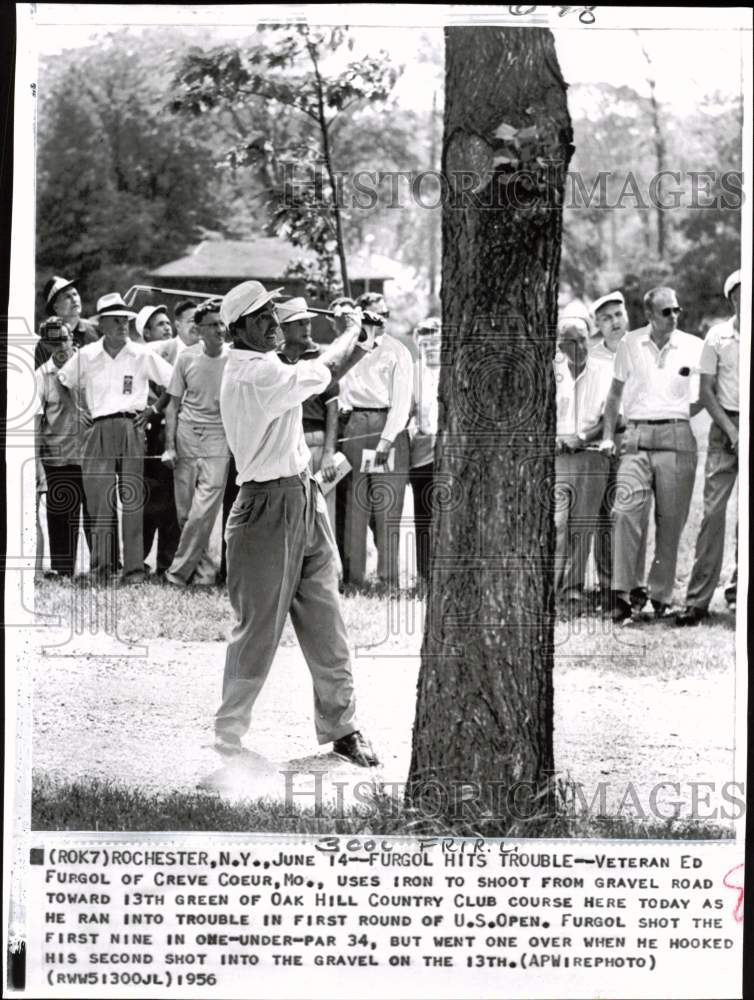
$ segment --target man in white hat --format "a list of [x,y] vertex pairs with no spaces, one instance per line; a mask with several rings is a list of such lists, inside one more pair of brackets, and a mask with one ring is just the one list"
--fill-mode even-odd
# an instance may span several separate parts
[[[324,391],[305,400],[302,405],[302,417],[305,441],[311,455],[310,468],[313,473],[321,471],[325,482],[333,481],[336,474],[334,459],[337,448],[338,424],[338,382],[332,382]],[[276,305],[279,323],[285,340],[279,354],[284,363],[291,364],[319,357],[321,350],[311,337],[311,320],[316,314],[308,311],[306,300],[301,296]],[[325,496],[331,526],[335,529],[335,488]]]
[[83,478],[91,524],[91,573],[93,581],[102,582],[116,569],[111,558],[116,476],[122,505],[123,559],[123,581],[138,582],[144,579],[142,512],[144,497],[143,472],[144,426],[149,416],[147,405],[150,380],[162,386],[168,386],[172,369],[148,347],[131,341],[128,334],[129,322],[134,316],[117,293],[110,293],[97,300],[97,312],[101,339],[80,349],[59,371],[58,377],[63,385],[80,397],[91,415],[93,425],[88,435],[83,458]]
[[[590,349],[587,364],[588,368],[596,372],[596,380],[591,381],[591,389],[594,394],[593,405],[601,419],[612,381],[615,357],[618,345],[628,330],[628,316],[624,297],[621,291],[613,290],[598,298],[593,304],[594,323],[599,340]],[[609,472],[599,507],[595,539],[594,556],[600,591],[599,598],[603,613],[612,610],[612,514],[618,458],[611,455]],[[631,603],[638,611],[646,603],[647,595],[644,580],[644,567],[646,559],[646,526],[645,522],[638,558],[639,582],[631,593]],[[624,429],[624,422],[621,414],[615,432],[616,451],[619,451]]]
[[135,326],[137,334],[146,343],[159,343],[169,339],[172,335],[172,327],[168,315],[167,305],[162,304],[156,305],[146,305],[140,309],[135,318]]
[[[45,283],[42,294],[44,299],[46,316],[60,318],[69,329],[74,349],[78,349],[86,344],[95,342],[98,338],[97,328],[90,322],[81,317],[82,305],[80,296],[76,288],[76,282],[60,276],[54,276]],[[35,370],[51,357],[50,349],[40,340],[35,347]]]
[[[703,518],[696,545],[694,565],[687,590],[685,609],[675,618],[678,626],[696,625],[708,616],[708,607],[720,577],[724,551],[726,510],[738,473],[739,412],[740,312],[741,274],[738,269],[725,280],[724,293],[735,313],[730,319],[711,328],[705,339],[700,362],[700,398],[712,419],[709,435],[705,474]],[[733,579],[724,593],[730,609],[735,610],[736,600],[737,564]]]
[[614,509],[613,558],[614,621],[632,618],[631,592],[638,588],[642,574],[639,564],[647,507],[655,496],[655,549],[648,582],[649,596],[657,619],[667,618],[672,600],[680,537],[687,518],[694,484],[698,448],[688,420],[698,411],[696,378],[702,346],[698,338],[676,329],[680,308],[674,289],[658,286],[645,294],[647,326],[627,333],[618,344],[611,386],[605,406],[602,450],[613,456],[617,451],[615,437],[621,405],[626,425],[620,446]]
[[239,492],[227,523],[228,594],[237,619],[226,656],[222,701],[215,718],[216,750],[227,755],[242,752],[241,739],[249,728],[253,706],[272,664],[286,618],[289,613],[313,680],[317,742],[334,742],[334,752],[360,766],[376,766],[376,755],[358,730],[348,641],[339,606],[335,544],[321,493],[308,469],[309,452],[304,439],[301,412],[302,401],[323,390],[374,349],[374,336],[360,329],[360,314],[353,314],[348,330],[315,359],[303,364],[284,365],[276,353],[283,340],[273,300],[280,290],[268,291],[258,281],[247,281],[231,290],[223,299],[220,316],[229,330],[233,342],[224,371],[220,397],[222,420],[238,471]]
[[220,412],[220,387],[229,349],[225,341],[225,327],[220,318],[220,300],[202,303],[196,310],[195,323],[200,339],[199,347],[183,351],[176,360],[169,388],[170,404],[166,412],[166,449],[162,461],[174,468],[175,500],[181,532],[178,547],[165,579],[174,586],[183,587],[190,583],[197,586],[214,586],[219,565],[217,554],[211,550],[210,540],[222,501],[228,473],[230,454]]

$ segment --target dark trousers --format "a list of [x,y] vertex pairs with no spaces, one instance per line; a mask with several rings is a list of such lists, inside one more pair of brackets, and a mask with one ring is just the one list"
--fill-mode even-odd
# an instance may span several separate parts
[[227,545],[225,535],[226,526],[229,515],[239,491],[239,487],[236,483],[237,471],[234,459],[231,455],[223,498],[222,513],[222,541],[221,564],[219,574],[219,581],[224,582],[227,578]]
[[418,577],[426,584],[429,577],[432,510],[432,498],[434,478],[434,462],[429,463],[409,469],[409,481],[413,495],[416,563]]
[[143,543],[144,561],[149,554],[157,535],[156,572],[161,574],[169,569],[175,555],[180,536],[175,502],[173,472],[160,458],[164,450],[164,424],[162,420],[155,420],[147,425],[144,465],[144,483],[145,491],[143,517]]
[[61,576],[72,576],[75,569],[81,511],[84,515],[84,528],[89,546],[90,540],[89,520],[83,481],[81,465],[50,465],[43,462],[47,484],[46,510],[49,539],[51,568]]

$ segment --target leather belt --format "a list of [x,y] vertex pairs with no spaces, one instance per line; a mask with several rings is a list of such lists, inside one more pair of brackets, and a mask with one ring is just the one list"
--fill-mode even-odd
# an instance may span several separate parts
[[735,410],[723,408],[726,415],[733,417],[738,417],[739,415],[739,410]]
[[138,414],[135,412],[121,412],[123,411],[104,415],[93,418],[93,422],[103,421],[102,420],[119,418],[134,419]]
[[310,476],[308,468],[307,468],[297,475],[286,477],[282,477],[265,481],[248,481],[241,484],[240,489],[253,492],[258,490],[262,490],[273,487],[283,487],[300,485],[309,480]]
[[627,420],[628,424],[635,426],[638,425],[652,425],[654,426],[676,424],[688,424],[688,418],[671,418],[669,419]]
[[343,415],[346,419],[350,413],[386,413],[390,409],[387,407],[354,407],[349,411],[343,411]]

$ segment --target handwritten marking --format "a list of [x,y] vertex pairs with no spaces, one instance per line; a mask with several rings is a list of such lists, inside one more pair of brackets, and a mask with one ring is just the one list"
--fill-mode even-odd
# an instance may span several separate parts
[[728,888],[736,890],[738,894],[736,904],[732,912],[734,920],[739,923],[743,923],[743,911],[744,889],[743,878],[740,885],[738,881],[729,881],[730,877],[736,872],[740,870],[743,875],[744,864],[742,863],[734,867],[727,872],[723,879],[723,884]]

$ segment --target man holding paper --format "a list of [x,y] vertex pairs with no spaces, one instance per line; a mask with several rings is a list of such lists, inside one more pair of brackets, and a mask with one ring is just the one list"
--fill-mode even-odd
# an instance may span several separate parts
[[[400,521],[408,478],[409,446],[407,427],[411,407],[413,378],[413,362],[409,350],[393,337],[384,333],[385,327],[368,328],[374,329],[377,347],[367,359],[341,379],[339,400],[341,448],[353,470],[343,483],[343,534],[341,555],[345,583],[363,584],[366,570],[366,534],[368,525],[372,524],[378,553],[378,575],[381,582],[395,588],[399,580],[399,553]],[[383,297],[374,293],[366,293],[358,299],[358,306],[387,320],[389,311]],[[373,466],[379,473],[362,471],[364,450],[374,450]],[[385,466],[390,469],[389,457],[392,452],[392,470],[382,471]]]

